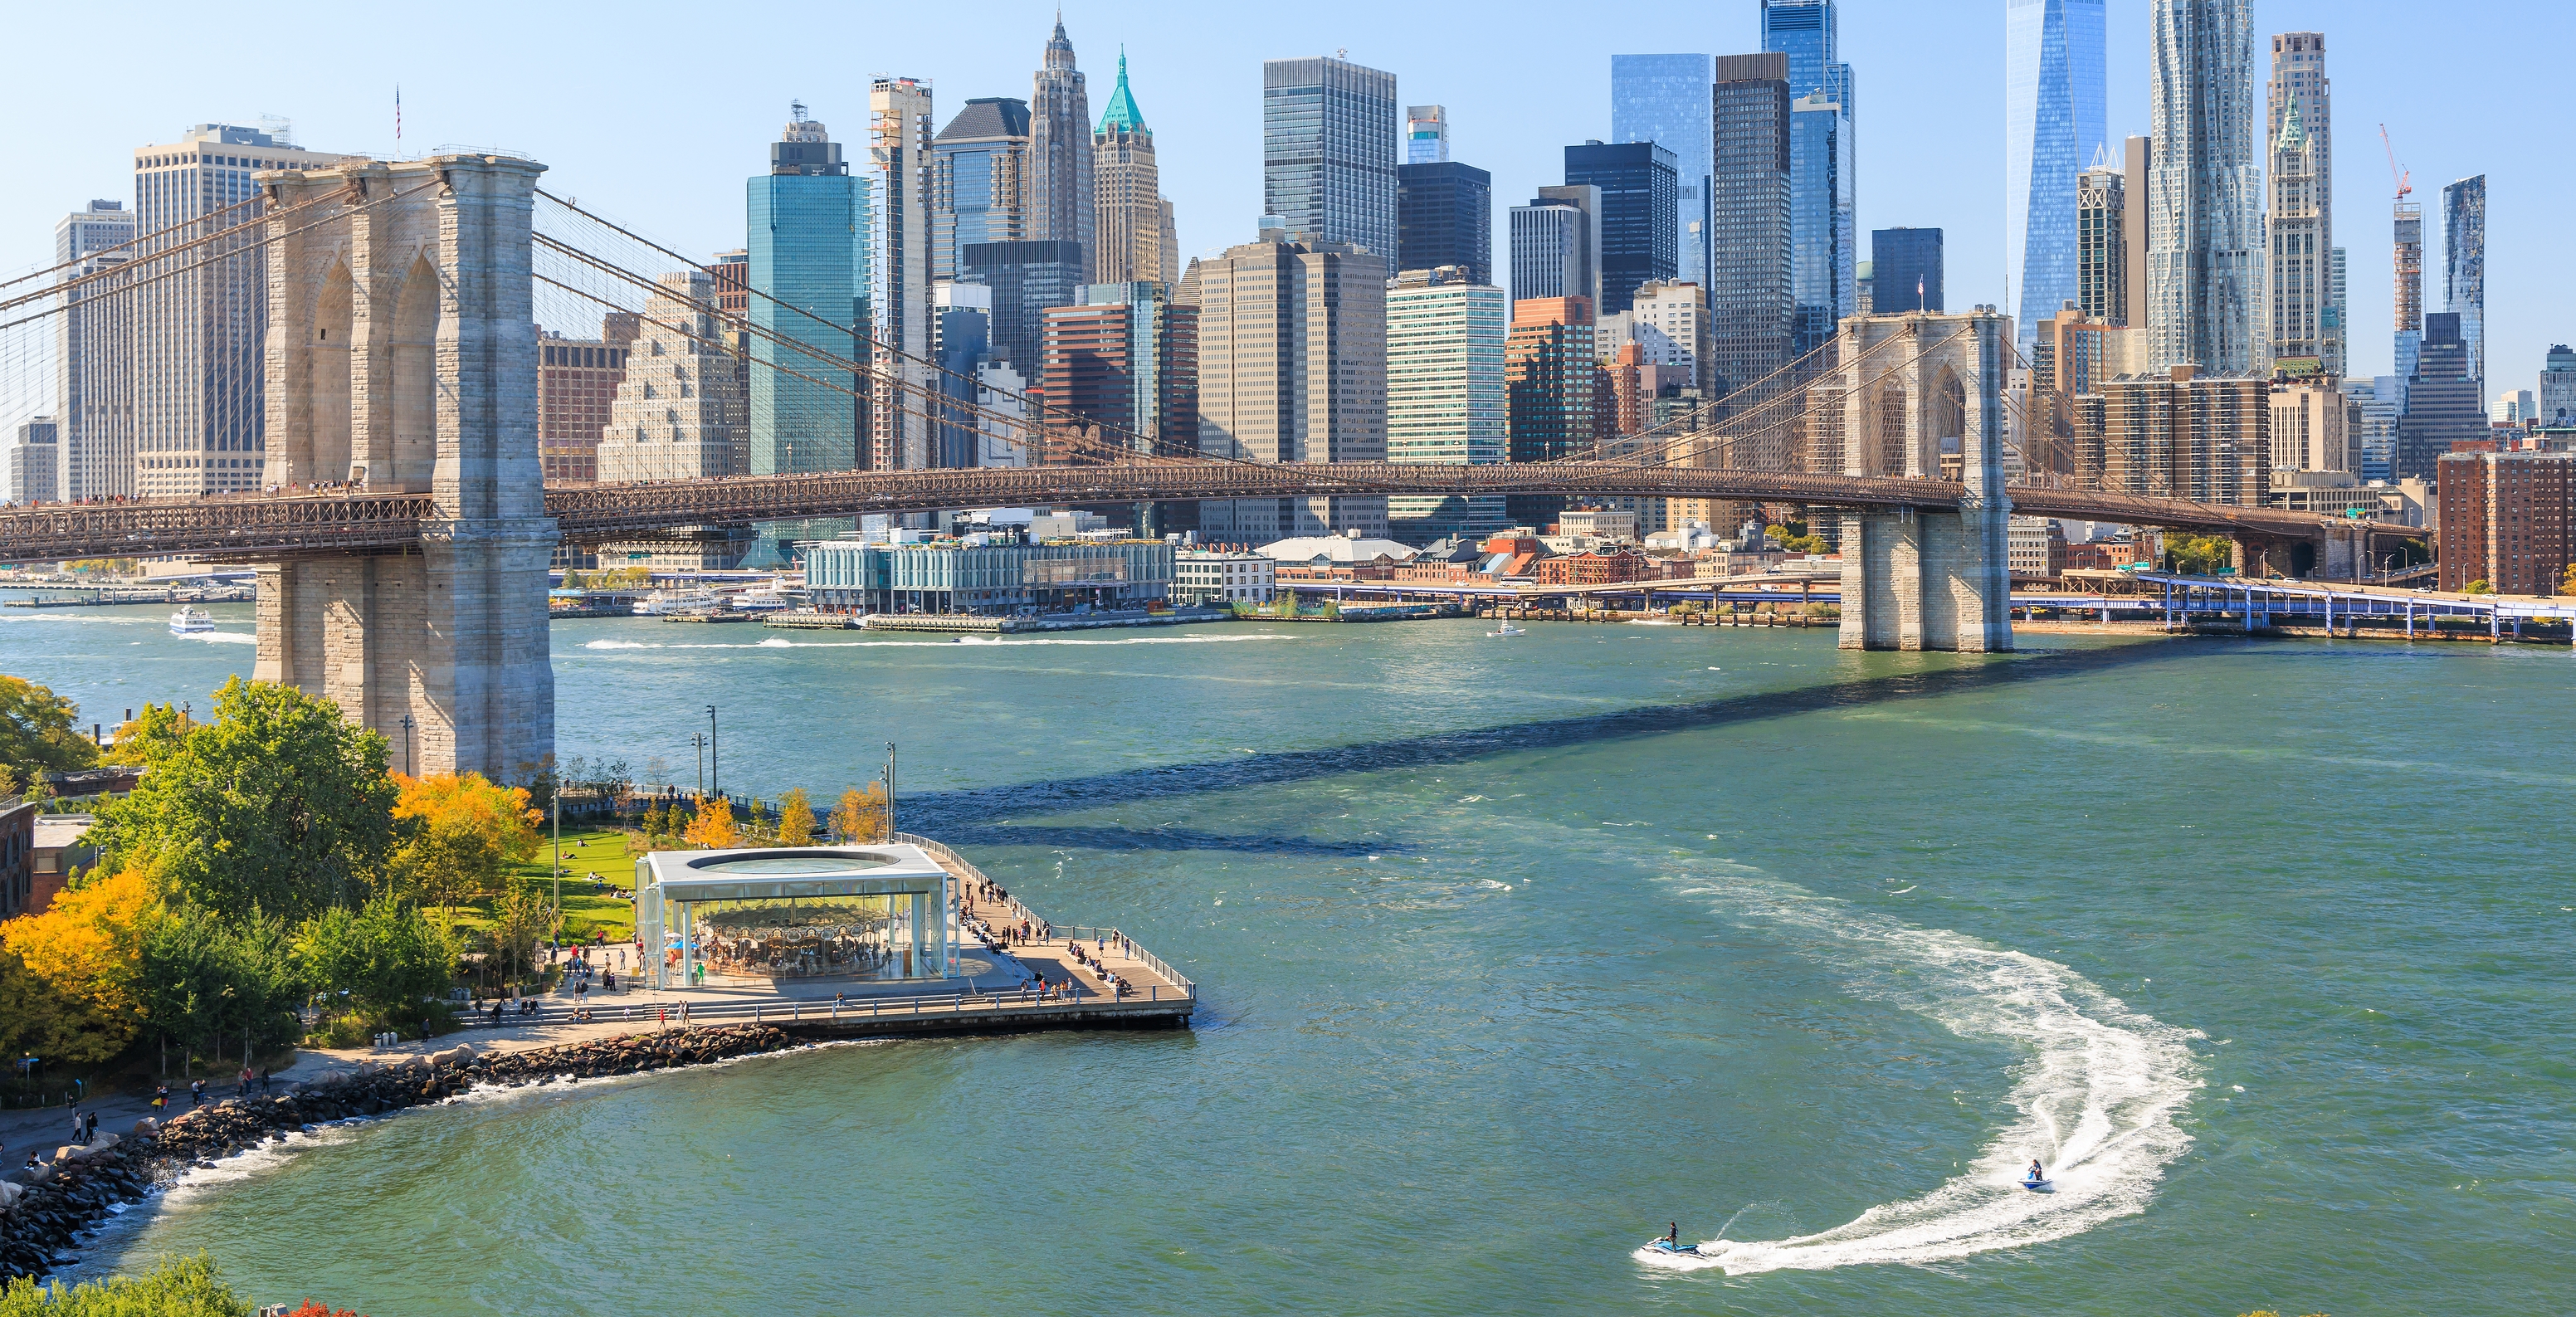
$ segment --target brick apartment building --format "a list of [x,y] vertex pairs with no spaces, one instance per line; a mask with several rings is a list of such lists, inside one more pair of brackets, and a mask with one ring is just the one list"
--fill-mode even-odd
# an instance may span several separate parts
[[2438,538],[2439,588],[2455,592],[2481,580],[2500,594],[2557,594],[2570,559],[2570,501],[2576,494],[2576,455],[2540,452],[2496,452],[2491,441],[2464,441],[2438,459]]

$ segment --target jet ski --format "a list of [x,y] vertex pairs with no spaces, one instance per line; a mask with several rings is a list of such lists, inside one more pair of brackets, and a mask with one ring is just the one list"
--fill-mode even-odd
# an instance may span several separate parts
[[2031,1178],[2027,1177],[2017,1181],[2023,1188],[2035,1192],[2053,1192],[2053,1180],[2046,1178]]
[[1699,1246],[1695,1243],[1680,1243],[1665,1237],[1656,1237],[1647,1241],[1645,1247],[1656,1252],[1677,1255],[1699,1256]]

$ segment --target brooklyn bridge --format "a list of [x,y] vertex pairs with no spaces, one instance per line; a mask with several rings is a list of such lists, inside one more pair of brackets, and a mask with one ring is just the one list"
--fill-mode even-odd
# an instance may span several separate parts
[[[136,258],[0,299],[13,325],[127,296],[220,261],[261,260],[267,275],[261,488],[280,490],[28,508],[0,512],[0,560],[189,555],[257,564],[258,676],[328,695],[369,728],[412,727],[422,767],[523,777],[551,754],[554,722],[545,589],[556,544],[630,542],[695,528],[972,507],[1393,495],[1540,495],[1786,505],[1841,519],[1845,647],[1995,651],[2011,648],[2006,523],[2012,513],[2216,533],[2237,540],[2255,567],[2342,574],[2366,559],[2369,537],[2421,530],[2085,487],[2059,443],[2010,397],[2011,321],[1991,311],[1851,318],[1827,350],[1677,421],[1546,462],[1470,465],[1250,460],[1203,435],[1167,439],[1109,430],[1027,399],[943,388],[938,367],[838,324],[849,353],[817,348],[657,275],[645,262],[685,259],[537,187],[544,166],[513,156],[462,153],[264,174],[260,201],[139,242]],[[710,350],[930,424],[969,424],[1020,449],[1018,466],[853,470],[545,486],[535,430],[538,291],[620,312]]]

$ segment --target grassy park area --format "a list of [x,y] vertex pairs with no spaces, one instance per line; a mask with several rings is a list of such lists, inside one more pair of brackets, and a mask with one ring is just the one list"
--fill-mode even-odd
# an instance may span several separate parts
[[[596,930],[613,942],[634,936],[634,918],[631,903],[610,893],[633,888],[635,859],[642,851],[630,849],[628,833],[610,830],[565,831],[562,840],[562,901],[567,939],[587,942]],[[508,868],[504,881],[525,885],[551,905],[555,891],[548,879],[548,863],[554,853],[549,835],[530,859]],[[457,908],[458,925],[486,932],[493,925],[493,900],[487,899]]]

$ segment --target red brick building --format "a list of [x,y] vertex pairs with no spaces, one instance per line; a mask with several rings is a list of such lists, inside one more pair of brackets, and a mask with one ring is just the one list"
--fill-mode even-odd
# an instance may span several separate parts
[[1588,586],[1622,584],[1659,577],[1660,568],[1639,553],[1625,550],[1596,550],[1541,559],[1536,563],[1536,580],[1543,585]]
[[627,351],[637,332],[637,318],[631,313],[613,313],[603,321],[603,338],[595,340],[572,340],[550,331],[539,340],[538,419],[540,457],[546,482],[597,480],[597,447],[611,416],[611,406],[624,376]]
[[2467,441],[2438,458],[2438,538],[2439,588],[2456,592],[2479,580],[2500,594],[2557,595],[2570,558],[2570,501],[2576,494],[2576,455],[2539,452],[2496,452],[2490,441]]

